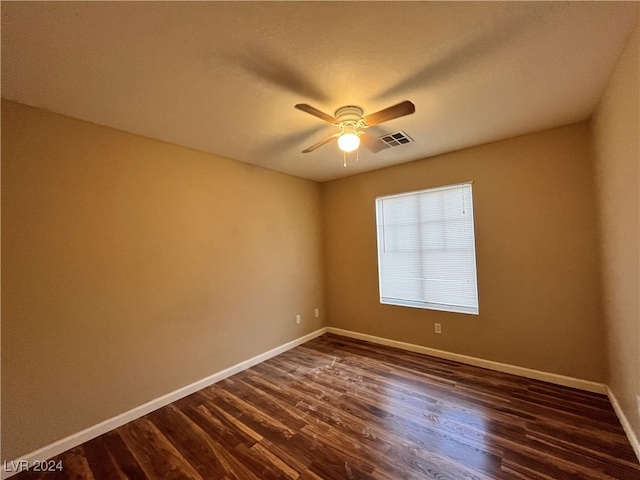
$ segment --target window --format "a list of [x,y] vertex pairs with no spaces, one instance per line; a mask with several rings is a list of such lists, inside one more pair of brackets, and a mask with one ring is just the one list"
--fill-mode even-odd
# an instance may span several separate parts
[[455,185],[380,197],[376,200],[380,303],[472,314],[478,314],[478,310],[472,194],[472,184],[466,183]]

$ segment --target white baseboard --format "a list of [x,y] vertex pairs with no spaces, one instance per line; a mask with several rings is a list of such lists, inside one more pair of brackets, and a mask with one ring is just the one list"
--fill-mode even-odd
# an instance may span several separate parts
[[640,442],[638,438],[633,430],[616,397],[612,390],[607,386],[607,394],[615,412],[618,417],[623,428],[639,461],[640,461]]
[[454,361],[470,365],[538,380],[601,394],[607,394],[607,386],[601,383],[545,372],[512,365],[460,354],[445,351],[423,346],[402,342],[332,327],[328,327],[328,332],[339,335],[414,352]]
[[42,462],[116,428],[200,390],[273,357],[322,335],[327,332],[327,326],[316,331],[282,345],[186,386],[162,396],[107,420],[45,446],[14,461],[3,462],[1,479],[6,479],[20,472],[17,471],[6,471],[14,466],[23,465],[33,465],[35,461]]
[[[325,327],[268,351],[172,392],[130,410],[98,424],[59,440],[6,464],[18,465],[21,460],[31,466],[36,461],[44,461],[118,427],[200,390],[284,352],[309,341],[328,332],[334,334],[388,346],[502,372],[544,381],[596,393],[607,394],[636,454],[640,461],[640,444],[613,393],[605,384],[521,367],[445,351],[423,346],[388,339],[332,327]],[[18,471],[7,471],[3,469],[1,477],[3,480],[15,475]]]

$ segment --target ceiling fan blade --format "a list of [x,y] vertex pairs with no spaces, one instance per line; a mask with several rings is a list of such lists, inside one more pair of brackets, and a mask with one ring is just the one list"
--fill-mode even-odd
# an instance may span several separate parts
[[296,108],[310,114],[315,116],[331,124],[338,123],[338,120],[334,117],[324,113],[317,109],[307,104],[296,104],[295,107]]
[[389,148],[389,145],[388,145],[378,138],[371,136],[366,133],[362,133],[360,136],[361,143],[368,149],[373,153],[377,153],[384,149]]
[[409,101],[405,101],[364,117],[363,120],[367,126],[371,126],[379,124],[389,120],[411,114],[415,112],[415,107],[413,103]]
[[313,151],[329,142],[338,137],[342,134],[340,133],[336,133],[320,141],[304,150],[303,151],[302,153],[308,153]]

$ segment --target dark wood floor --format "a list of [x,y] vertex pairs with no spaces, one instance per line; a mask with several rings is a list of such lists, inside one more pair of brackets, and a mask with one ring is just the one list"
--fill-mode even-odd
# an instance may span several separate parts
[[15,480],[42,479],[237,479],[244,480],[289,479],[549,479],[640,479],[640,466],[606,397],[431,357],[327,334],[132,422],[56,457],[63,462],[64,472],[44,475],[26,471],[16,476]]

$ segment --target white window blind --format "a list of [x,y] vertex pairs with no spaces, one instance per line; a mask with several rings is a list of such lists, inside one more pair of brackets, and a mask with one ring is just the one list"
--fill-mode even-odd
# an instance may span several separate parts
[[478,314],[478,309],[472,193],[472,184],[460,184],[376,198],[380,303],[473,314]]

